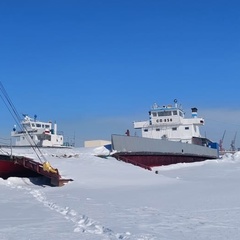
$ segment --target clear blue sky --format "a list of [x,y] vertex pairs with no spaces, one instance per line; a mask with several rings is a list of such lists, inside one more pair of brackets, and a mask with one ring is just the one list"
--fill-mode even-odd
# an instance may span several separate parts
[[[63,131],[66,138],[72,138],[75,133],[77,145],[82,145],[84,140],[99,139],[110,139],[111,133],[124,133],[128,127],[132,131],[132,120],[147,120],[149,107],[155,102],[164,105],[170,103],[176,98],[181,102],[187,113],[191,107],[198,107],[200,115],[206,118],[206,125],[201,133],[218,142],[226,129],[226,146],[227,148],[236,131],[240,131],[240,82],[240,1],[209,1],[175,0],[170,1],[156,0],[147,1],[139,0],[105,0],[71,0],[65,1],[39,0],[1,0],[0,8],[0,78],[19,113],[37,114],[39,120],[57,120],[59,130]],[[9,136],[14,122],[4,105],[0,103],[1,111],[1,120],[0,135]]]

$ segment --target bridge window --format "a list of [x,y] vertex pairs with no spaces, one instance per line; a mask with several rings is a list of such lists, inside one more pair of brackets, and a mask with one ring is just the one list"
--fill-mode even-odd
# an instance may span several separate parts
[[156,117],[157,115],[157,113],[156,112],[152,112],[153,117]]
[[177,110],[174,110],[173,113],[173,115],[177,115]]
[[158,116],[171,116],[172,114],[172,112],[170,111],[161,111],[163,112],[158,112]]

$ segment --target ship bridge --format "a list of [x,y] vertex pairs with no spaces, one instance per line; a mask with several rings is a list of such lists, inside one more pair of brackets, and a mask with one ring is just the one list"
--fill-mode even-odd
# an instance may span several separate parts
[[183,110],[177,103],[175,100],[175,105],[159,106],[155,103],[152,107],[149,112],[149,121],[137,121],[133,123],[135,129],[141,129],[142,137],[152,138],[159,139],[167,139],[175,141],[179,141],[191,143],[193,137],[202,137],[199,130],[199,126],[204,125],[204,118],[197,118],[197,108],[192,108],[192,118],[185,118],[185,114]]

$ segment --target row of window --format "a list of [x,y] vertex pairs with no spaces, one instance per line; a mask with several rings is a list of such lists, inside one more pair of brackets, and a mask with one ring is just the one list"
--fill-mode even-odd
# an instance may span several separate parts
[[30,126],[30,123],[26,123],[25,125],[24,123],[25,127],[31,127],[35,128],[33,127],[41,128],[45,128],[49,129],[50,127],[50,125],[47,125],[46,123],[46,125],[38,123],[34,124],[36,123],[32,123]]
[[178,115],[182,117],[183,115],[184,114],[180,111],[175,110],[173,111],[166,111],[156,112],[152,112],[152,116],[154,117],[159,116],[167,116]]
[[[172,130],[173,131],[177,131],[177,127],[173,127]],[[189,127],[185,127],[185,130],[189,130]],[[144,132],[148,132],[148,129],[144,129]],[[156,131],[160,131],[160,129],[158,128],[156,128]]]
[[[60,139],[61,142],[63,139],[61,136]],[[22,139],[24,140],[25,138],[23,135]],[[60,141],[57,139],[56,138],[56,142]],[[33,136],[29,136],[31,137],[32,140],[33,138]],[[51,140],[51,139],[50,138],[50,140]]]

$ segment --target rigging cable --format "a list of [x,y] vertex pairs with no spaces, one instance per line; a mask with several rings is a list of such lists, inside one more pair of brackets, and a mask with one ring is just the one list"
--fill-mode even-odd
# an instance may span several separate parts
[[[19,128],[25,132],[26,134],[27,141],[28,141],[31,147],[32,147],[40,162],[43,162],[39,154],[37,153],[39,152],[44,159],[46,162],[46,160],[43,154],[40,149],[31,137],[30,133],[27,131],[26,127],[20,124],[21,120],[21,118],[14,105],[7,93],[1,81],[0,82],[0,87],[1,93],[0,95],[5,105],[15,121]],[[38,152],[37,151],[38,149]]]

